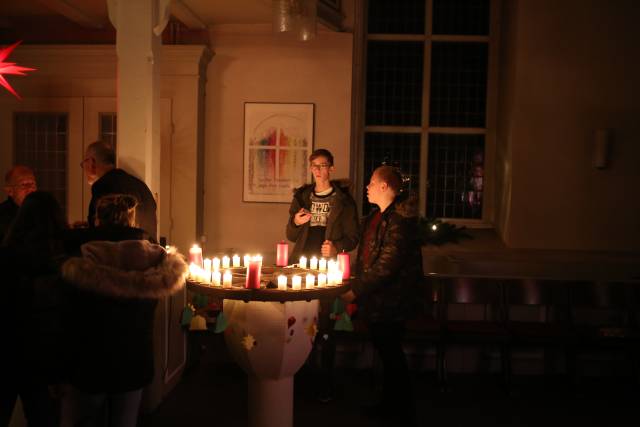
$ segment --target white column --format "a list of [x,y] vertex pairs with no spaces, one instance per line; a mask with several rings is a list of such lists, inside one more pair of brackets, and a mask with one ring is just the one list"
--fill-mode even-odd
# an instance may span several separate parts
[[117,31],[116,46],[118,61],[117,69],[118,147],[118,166],[145,181],[155,196],[160,190],[160,146],[159,59],[161,43],[160,35],[165,24],[168,11],[168,0],[108,0],[109,16]]

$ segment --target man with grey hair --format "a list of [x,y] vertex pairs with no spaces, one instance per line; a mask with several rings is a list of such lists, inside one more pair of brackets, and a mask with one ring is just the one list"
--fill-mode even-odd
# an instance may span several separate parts
[[1,243],[16,215],[19,208],[27,195],[37,190],[36,179],[33,171],[30,167],[22,165],[15,165],[5,174],[5,180],[4,189],[8,196],[6,200],[0,204],[0,243]]
[[157,222],[156,213],[157,207],[156,202],[151,192],[145,183],[139,179],[116,167],[115,162],[115,153],[111,145],[102,141],[95,141],[88,146],[81,166],[91,188],[92,197],[89,205],[88,222],[89,227],[95,227],[96,203],[100,197],[111,194],[126,194],[135,197],[138,203],[136,207],[136,227],[141,228],[157,241]]

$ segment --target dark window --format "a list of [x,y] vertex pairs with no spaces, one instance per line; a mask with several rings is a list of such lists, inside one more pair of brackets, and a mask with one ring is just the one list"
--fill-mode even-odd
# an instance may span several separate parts
[[50,192],[54,195],[65,212],[67,203],[67,143],[68,139],[67,128],[67,114],[61,113],[41,113],[21,112],[14,114],[14,143],[15,163],[27,165],[33,169],[36,175],[38,189]]
[[419,126],[421,122],[422,104],[424,44],[420,42],[404,42],[370,41],[368,45],[366,103],[366,125],[373,125]]
[[373,34],[424,34],[425,30],[425,4],[424,0],[370,0],[368,4],[368,33]]
[[100,140],[108,143],[112,146],[115,152],[117,145],[117,113],[100,113],[99,116],[100,129],[99,130]]
[[433,0],[433,34],[464,35],[489,35],[489,28],[490,4],[489,0]]
[[481,218],[483,200],[484,166],[484,135],[429,134],[428,164],[428,184],[426,212],[429,217],[465,218]]

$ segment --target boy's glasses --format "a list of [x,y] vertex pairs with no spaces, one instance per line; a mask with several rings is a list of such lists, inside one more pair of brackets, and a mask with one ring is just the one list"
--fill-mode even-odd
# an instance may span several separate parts
[[311,164],[310,167],[313,170],[317,170],[326,169],[330,167],[332,165],[325,163],[321,163],[323,164]]

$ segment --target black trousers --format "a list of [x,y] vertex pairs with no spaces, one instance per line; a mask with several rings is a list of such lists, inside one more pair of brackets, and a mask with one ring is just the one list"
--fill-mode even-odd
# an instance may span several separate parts
[[44,426],[49,427],[58,425],[58,415],[56,405],[49,392],[46,382],[33,373],[34,367],[29,369],[21,365],[5,366],[0,386],[0,426],[3,427],[9,425],[14,408],[18,395],[21,399],[25,418],[26,418],[29,427],[37,427]]

